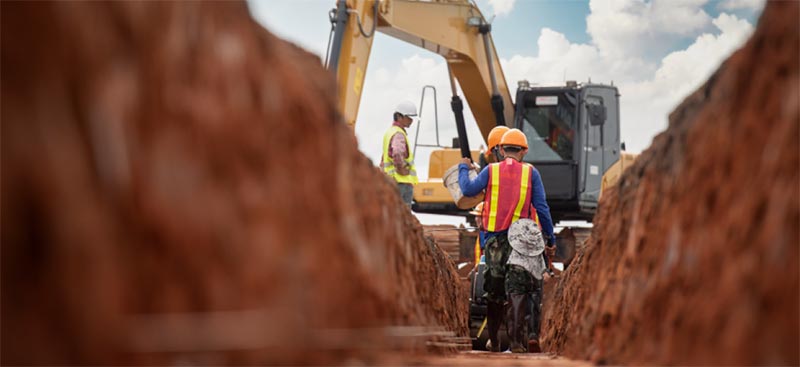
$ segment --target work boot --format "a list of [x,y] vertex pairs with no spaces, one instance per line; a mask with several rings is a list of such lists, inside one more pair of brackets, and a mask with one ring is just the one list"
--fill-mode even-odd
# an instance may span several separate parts
[[531,353],[540,353],[542,352],[538,339],[532,339],[528,341],[528,352]]
[[529,310],[529,294],[509,294],[511,306],[511,316],[509,322],[509,336],[511,340],[511,350],[515,353],[523,353],[527,351],[526,317]]
[[499,330],[503,320],[503,304],[501,303],[489,301],[487,308],[487,324],[490,342],[491,342],[489,351],[494,352],[499,352],[500,350]]

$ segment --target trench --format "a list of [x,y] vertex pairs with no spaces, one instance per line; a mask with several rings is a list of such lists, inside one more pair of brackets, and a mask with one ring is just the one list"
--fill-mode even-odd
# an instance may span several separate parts
[[712,78],[672,113],[669,126],[602,200],[593,234],[566,272],[546,285],[542,354],[514,355],[470,351],[467,268],[458,264],[470,255],[463,242],[424,229],[401,201],[393,185],[357,148],[356,139],[335,108],[334,82],[317,57],[268,33],[252,20],[243,2],[40,2],[2,2],[2,10],[2,258],[2,364],[226,365],[256,364],[579,365],[598,364],[798,364],[798,223],[800,219],[798,139],[798,4],[770,1],[751,40],[728,60]]

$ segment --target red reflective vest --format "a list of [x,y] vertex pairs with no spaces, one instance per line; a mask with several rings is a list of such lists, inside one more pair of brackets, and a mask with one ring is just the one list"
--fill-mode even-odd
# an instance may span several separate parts
[[486,231],[495,232],[507,230],[513,222],[521,218],[532,218],[539,225],[538,217],[536,211],[531,202],[532,197],[531,178],[533,171],[533,165],[519,162],[512,158],[507,158],[502,162],[489,164],[489,175],[482,215],[483,227]]

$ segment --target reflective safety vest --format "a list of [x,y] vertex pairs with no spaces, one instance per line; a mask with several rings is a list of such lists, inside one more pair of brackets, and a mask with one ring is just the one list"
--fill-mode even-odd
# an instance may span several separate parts
[[507,230],[511,224],[521,218],[531,218],[540,226],[536,211],[531,202],[532,198],[531,178],[533,173],[533,165],[519,162],[512,158],[506,158],[504,161],[488,165],[489,175],[482,215],[483,227],[486,231],[495,232]]
[[407,149],[408,156],[405,160],[408,165],[409,173],[408,175],[402,175],[398,173],[394,164],[394,161],[389,154],[389,149],[392,137],[397,133],[401,133],[403,135],[407,148],[409,147],[406,131],[400,127],[392,125],[384,135],[383,142],[382,169],[385,173],[399,183],[417,184],[418,180],[416,170],[414,164],[414,159],[413,152],[409,149]]

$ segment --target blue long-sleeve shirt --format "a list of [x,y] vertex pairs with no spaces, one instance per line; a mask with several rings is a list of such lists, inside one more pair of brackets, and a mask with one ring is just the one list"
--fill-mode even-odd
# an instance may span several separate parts
[[[547,205],[545,191],[539,171],[534,167],[530,185],[532,194],[531,202],[536,210],[544,234],[554,240],[553,231],[553,225],[548,204]],[[484,167],[474,180],[469,180],[469,172],[470,168],[467,164],[459,163],[459,183],[462,193],[466,196],[473,196],[478,194],[488,186],[489,174],[489,166]]]

